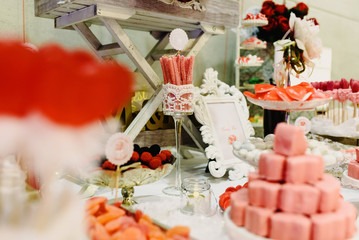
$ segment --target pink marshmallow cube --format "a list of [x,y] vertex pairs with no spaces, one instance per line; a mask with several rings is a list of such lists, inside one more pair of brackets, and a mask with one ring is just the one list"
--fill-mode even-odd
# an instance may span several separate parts
[[280,193],[279,203],[278,206],[281,211],[288,213],[293,213],[310,215],[316,213],[318,209],[320,195],[319,190],[309,185],[301,184],[291,184],[283,184]]
[[319,212],[323,212],[323,213],[335,211],[339,206],[339,202],[340,198],[339,196],[340,192],[340,183],[336,178],[329,174],[324,174],[323,176],[323,180],[322,180],[318,182],[314,185],[320,192],[319,208]]
[[233,223],[237,225],[238,226],[244,226],[245,220],[245,210],[248,205],[248,189],[240,189],[240,190],[231,194],[231,203],[230,218],[232,219]]
[[298,127],[284,123],[279,123],[276,127],[274,132],[275,136],[274,145],[273,149],[276,153],[281,154],[287,156],[291,156],[302,155],[306,152],[307,146],[307,141],[302,129]]
[[309,183],[314,184],[323,177],[324,164],[322,158],[318,156],[312,155],[302,155],[300,156],[288,157],[287,162],[285,174],[285,181],[289,183]]
[[312,224],[312,240],[345,240],[346,238],[346,221],[345,214],[338,212],[330,212],[332,213],[327,213],[315,214],[311,216]]
[[358,162],[354,160],[348,163],[348,176],[355,179],[359,179],[359,162]]
[[306,183],[314,184],[315,183],[319,180],[323,178],[324,170],[324,162],[322,157],[321,156],[313,155],[304,155],[308,157],[307,162],[308,160],[307,166],[306,173]]
[[345,239],[352,238],[354,235],[357,229],[356,228],[356,219],[357,211],[354,205],[348,202],[346,202],[343,200],[340,201],[340,206],[337,212],[343,214],[345,218]]
[[269,220],[271,216],[273,213],[273,211],[268,209],[257,207],[252,206],[248,206],[246,209],[245,222],[245,228],[249,231],[257,235],[264,237],[268,236],[269,232]]
[[249,172],[248,175],[248,182],[250,182],[261,179],[260,175],[259,175],[258,171],[252,171],[254,172]]
[[278,209],[279,192],[281,188],[281,185],[277,183],[273,183],[260,180],[256,180],[249,183],[248,190],[249,204],[253,206],[263,207],[266,208],[274,210]]
[[302,215],[297,214],[285,213],[276,213],[271,216],[270,221],[270,233],[269,238],[279,240],[310,240],[311,232],[311,223],[310,219]]
[[259,162],[259,175],[264,177],[266,180],[271,181],[282,181],[283,179],[284,174],[283,174],[285,162],[285,156],[274,153],[264,153],[260,155]]
[[297,156],[293,157],[288,157],[287,162],[287,166],[285,174],[285,182],[290,183],[304,183],[306,180],[307,172],[306,174],[307,166],[307,158],[303,156]]

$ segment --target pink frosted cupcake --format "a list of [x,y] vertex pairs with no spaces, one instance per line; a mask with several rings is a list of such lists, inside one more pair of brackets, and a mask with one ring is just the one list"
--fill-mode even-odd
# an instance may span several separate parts
[[349,100],[353,103],[354,107],[353,118],[357,117],[357,106],[359,103],[359,81],[356,81],[351,84],[352,91],[349,95]]
[[355,104],[359,104],[359,82],[357,81],[352,84],[352,91],[349,95],[349,100]]
[[340,82],[340,87],[342,88],[338,90],[338,99],[340,102],[344,102],[348,100],[349,100],[349,96],[352,91],[351,90],[350,88],[349,90],[349,85],[350,85],[348,81],[346,79],[342,78]]

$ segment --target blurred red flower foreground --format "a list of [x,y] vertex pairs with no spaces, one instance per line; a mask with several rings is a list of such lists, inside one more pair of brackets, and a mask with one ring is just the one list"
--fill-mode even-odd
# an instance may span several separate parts
[[41,47],[38,51],[30,48],[18,41],[0,41],[0,115],[10,115],[20,117],[24,117],[30,113],[39,112],[57,124],[75,126],[80,126],[108,116],[131,100],[134,83],[133,73],[125,67],[113,62],[102,62],[84,50],[67,51],[57,44],[51,44]]

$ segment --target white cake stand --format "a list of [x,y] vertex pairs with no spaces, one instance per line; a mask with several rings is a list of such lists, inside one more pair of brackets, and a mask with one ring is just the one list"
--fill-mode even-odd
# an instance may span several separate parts
[[359,189],[359,180],[353,178],[349,176],[348,175],[348,170],[345,170],[343,173],[343,175],[341,181],[343,186],[352,188],[357,189]]
[[[224,213],[224,226],[228,236],[229,236],[231,240],[239,240],[237,239],[244,240],[271,240],[268,238],[264,238],[256,235],[248,231],[243,227],[239,227],[234,224],[230,218],[229,214],[230,212],[230,208],[229,206]],[[358,240],[359,238],[359,219],[357,219],[356,224],[357,228],[357,232],[353,238],[347,240]]]

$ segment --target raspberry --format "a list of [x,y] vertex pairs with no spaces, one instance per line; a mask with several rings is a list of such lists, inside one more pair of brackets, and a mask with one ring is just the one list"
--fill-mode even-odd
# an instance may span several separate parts
[[138,153],[134,151],[131,158],[132,161],[138,161],[139,159],[139,154]]
[[172,154],[169,150],[163,150],[160,152],[166,155],[166,159],[169,160],[171,158]]
[[145,162],[149,162],[152,158],[152,155],[148,152],[143,152],[141,155],[140,159]]
[[161,158],[162,162],[165,161],[166,161],[167,158],[165,154],[164,153],[161,153],[157,154],[156,158],[157,157]]
[[162,162],[161,158],[157,157],[154,157],[150,160],[149,165],[151,169],[155,169],[160,166],[161,166]]
[[116,170],[116,168],[117,166],[113,164],[109,161],[108,160],[106,161],[102,164],[102,168],[105,169],[112,170]]

